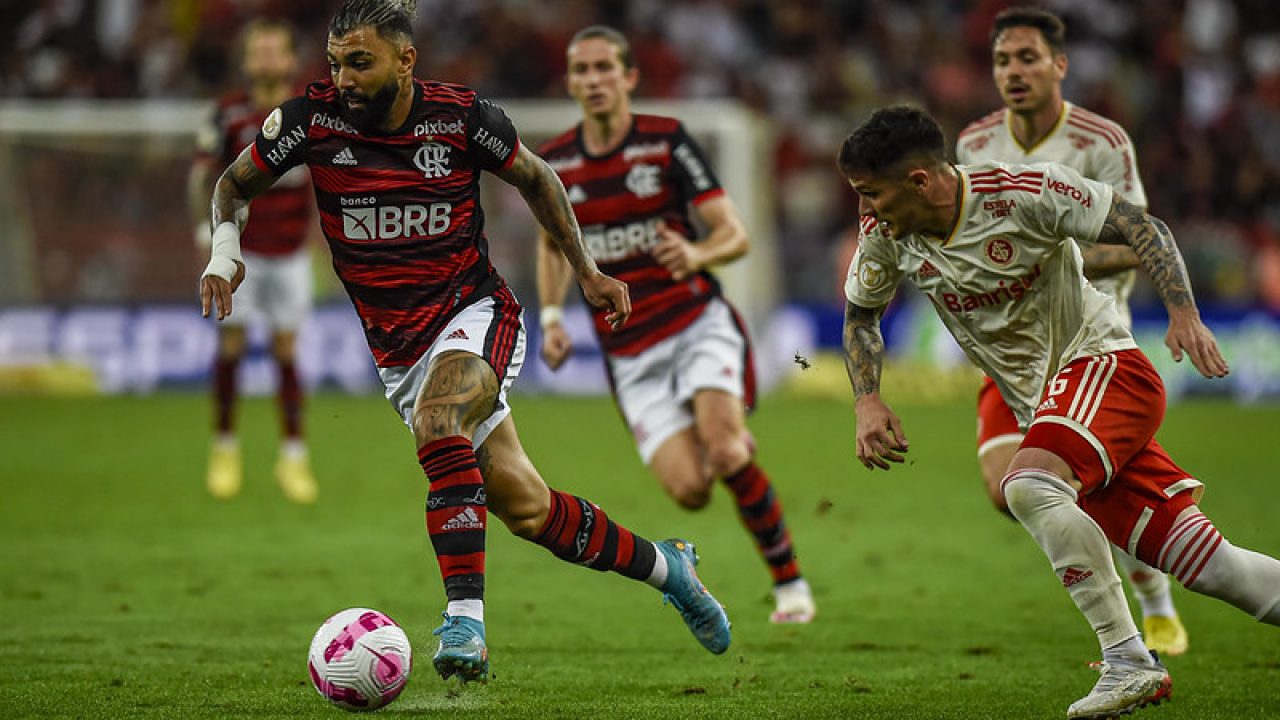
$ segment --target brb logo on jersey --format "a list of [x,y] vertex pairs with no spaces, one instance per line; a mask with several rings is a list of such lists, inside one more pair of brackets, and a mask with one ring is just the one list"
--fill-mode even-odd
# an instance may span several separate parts
[[625,180],[626,188],[641,199],[651,197],[661,192],[660,169],[657,165],[637,164],[632,167]]
[[[410,237],[435,236],[448,232],[452,207],[450,203],[433,203],[430,207],[416,204],[401,206],[344,207],[342,211],[344,234],[347,239],[353,241],[391,240]],[[375,198],[342,198],[343,205],[363,205]]]
[[427,142],[422,145],[414,156],[414,164],[423,172],[425,177],[429,179],[446,177],[451,174],[452,170],[449,166],[451,145],[433,142]]

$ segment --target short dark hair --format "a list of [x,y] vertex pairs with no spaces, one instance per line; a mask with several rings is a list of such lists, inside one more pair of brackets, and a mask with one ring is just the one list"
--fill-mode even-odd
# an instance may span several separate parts
[[572,47],[582,41],[595,38],[603,39],[615,46],[621,62],[626,69],[634,68],[634,60],[630,44],[625,35],[613,27],[602,25],[592,25],[578,31],[571,39],[568,47]]
[[296,54],[298,49],[298,34],[296,28],[288,21],[276,18],[257,18],[246,24],[241,30],[235,41],[235,57],[243,61],[248,43],[248,39],[252,34],[260,32],[273,33],[280,33],[286,36],[291,54]]
[[925,111],[905,104],[878,109],[845,139],[838,156],[838,166],[846,177],[856,172],[869,172],[879,176],[897,167],[904,161],[912,159],[929,166],[944,164],[947,160],[943,134],[937,122]]
[[417,0],[345,0],[336,12],[329,25],[329,35],[333,37],[343,37],[359,27],[374,27],[381,38],[393,43],[407,43],[412,41],[413,31],[412,22],[417,12]]
[[1001,32],[1016,27],[1028,27],[1039,30],[1053,54],[1058,55],[1064,53],[1065,35],[1065,26],[1061,18],[1050,12],[1034,7],[1012,7],[1000,12],[994,19],[990,35],[990,42],[993,48]]

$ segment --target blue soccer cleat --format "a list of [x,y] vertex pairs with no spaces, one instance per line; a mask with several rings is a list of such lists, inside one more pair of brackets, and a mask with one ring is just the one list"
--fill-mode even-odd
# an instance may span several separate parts
[[722,605],[709,593],[696,574],[695,569],[698,559],[693,544],[681,539],[669,539],[654,544],[667,560],[668,576],[661,589],[664,594],[664,601],[673,605],[680,613],[691,632],[706,649],[714,654],[724,653],[730,645],[730,622]]
[[488,666],[488,657],[483,623],[472,618],[459,616],[451,617],[444,613],[444,624],[433,631],[433,635],[440,636],[439,646],[433,660],[433,665],[440,676],[446,680],[456,674],[462,683],[478,680],[483,681],[487,680]]

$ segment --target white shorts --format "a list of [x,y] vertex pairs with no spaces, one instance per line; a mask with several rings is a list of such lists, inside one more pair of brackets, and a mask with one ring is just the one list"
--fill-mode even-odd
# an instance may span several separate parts
[[464,308],[440,331],[435,340],[413,366],[378,367],[378,373],[386,389],[386,396],[412,432],[414,408],[431,363],[437,356],[450,351],[464,351],[483,358],[494,369],[499,381],[499,391],[495,407],[491,415],[478,426],[472,439],[473,447],[480,447],[489,435],[511,412],[506,395],[522,368],[526,347],[526,341],[522,318],[523,311],[511,293],[504,288],[497,292],[498,299],[493,296],[486,297]]
[[246,326],[258,319],[264,322],[274,331],[297,331],[312,309],[313,282],[309,251],[304,248],[288,255],[268,256],[244,251],[245,279],[234,293],[232,313],[223,322],[229,325]]
[[628,356],[607,356],[606,362],[617,402],[635,440],[638,451],[645,464],[649,463],[662,443],[677,433],[695,424],[692,401],[697,391],[708,389],[721,390],[742,399],[749,408],[754,404],[755,379],[750,344],[743,324],[729,304],[719,297],[711,301],[701,316],[685,329],[636,355]]

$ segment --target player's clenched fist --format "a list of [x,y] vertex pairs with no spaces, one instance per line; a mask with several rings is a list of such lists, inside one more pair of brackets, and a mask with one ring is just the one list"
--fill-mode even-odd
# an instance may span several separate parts
[[580,282],[585,298],[591,306],[609,311],[605,318],[613,330],[618,330],[624,325],[631,312],[631,304],[627,284],[605,274],[597,272]]

